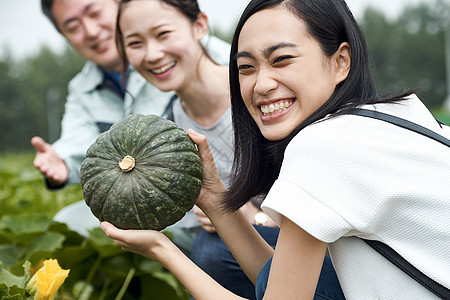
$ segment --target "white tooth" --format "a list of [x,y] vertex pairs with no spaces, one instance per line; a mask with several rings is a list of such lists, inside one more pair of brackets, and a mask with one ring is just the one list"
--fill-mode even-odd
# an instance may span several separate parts
[[274,112],[275,110],[275,106],[272,104],[269,105],[269,110],[270,112]]
[[170,63],[172,64],[169,64],[159,69],[154,69],[153,72],[157,74],[160,74],[165,72],[169,69],[174,66],[175,63]]
[[280,110],[281,109],[284,109],[285,105],[284,102],[281,102],[279,105]]
[[277,112],[280,108],[279,104],[275,104],[275,110],[277,110]]
[[288,108],[290,105],[290,103],[286,101],[285,103],[285,107]]

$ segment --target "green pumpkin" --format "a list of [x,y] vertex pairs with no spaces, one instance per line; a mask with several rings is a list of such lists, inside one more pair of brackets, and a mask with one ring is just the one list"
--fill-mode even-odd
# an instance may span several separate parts
[[161,230],[181,219],[193,206],[200,192],[202,175],[202,164],[196,146],[183,129],[173,122],[154,115],[132,115],[114,124],[108,131],[101,134],[87,151],[86,157],[81,166],[81,183],[85,200],[94,215],[101,221],[105,220],[122,229],[148,229]]

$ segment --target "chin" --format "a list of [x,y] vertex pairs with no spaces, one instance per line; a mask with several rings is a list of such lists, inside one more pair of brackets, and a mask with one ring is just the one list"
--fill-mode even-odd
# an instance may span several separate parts
[[288,131],[276,130],[274,127],[273,129],[264,131],[262,131],[262,134],[267,140],[272,141],[278,141],[284,139],[289,136],[289,134],[293,131]]

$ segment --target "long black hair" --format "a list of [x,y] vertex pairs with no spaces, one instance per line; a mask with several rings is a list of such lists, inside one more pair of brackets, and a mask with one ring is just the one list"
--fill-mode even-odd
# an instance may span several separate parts
[[[226,200],[223,205],[225,210],[234,211],[243,205],[251,198],[257,195],[266,195],[278,176],[284,156],[285,147],[299,131],[329,114],[342,114],[363,104],[400,101],[412,92],[407,92],[395,97],[382,97],[378,95],[370,67],[370,63],[366,43],[360,28],[344,0],[252,0],[245,9],[237,25],[231,47],[229,75],[230,79],[233,124],[235,136],[235,154],[231,184],[225,195]],[[287,137],[278,141],[270,141],[264,138],[244,104],[240,90],[240,86],[236,58],[240,33],[244,24],[253,14],[264,9],[272,8],[281,5],[305,22],[309,34],[317,40],[326,56],[331,57],[339,48],[343,42],[348,42],[351,49],[351,66],[347,78],[337,86],[331,97],[317,110],[308,117]]]

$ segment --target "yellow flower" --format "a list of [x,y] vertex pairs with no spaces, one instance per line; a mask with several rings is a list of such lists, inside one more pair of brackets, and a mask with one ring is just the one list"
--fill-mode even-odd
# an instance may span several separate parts
[[53,300],[55,296],[57,291],[64,281],[68,276],[70,270],[63,270],[59,265],[57,259],[51,259],[44,261],[44,266],[39,269],[33,276],[28,283],[27,286],[30,292],[31,293],[35,292],[35,300]]

